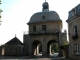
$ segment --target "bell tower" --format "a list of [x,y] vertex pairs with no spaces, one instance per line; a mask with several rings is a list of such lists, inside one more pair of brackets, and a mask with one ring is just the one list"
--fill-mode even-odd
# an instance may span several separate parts
[[46,0],[45,1],[42,6],[43,7],[42,11],[49,11],[49,5],[47,1],[46,3]]

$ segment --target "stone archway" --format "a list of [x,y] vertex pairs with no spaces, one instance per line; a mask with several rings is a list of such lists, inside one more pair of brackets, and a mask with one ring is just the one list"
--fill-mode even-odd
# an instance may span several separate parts
[[[41,44],[41,42],[37,40],[33,42],[32,45],[32,52],[34,56],[40,55],[39,54],[39,48]],[[42,49],[42,48],[41,47],[41,49]]]
[[59,43],[55,40],[50,40],[47,44],[47,54],[50,56],[51,55],[53,51],[52,50],[52,46],[53,44],[57,44]]

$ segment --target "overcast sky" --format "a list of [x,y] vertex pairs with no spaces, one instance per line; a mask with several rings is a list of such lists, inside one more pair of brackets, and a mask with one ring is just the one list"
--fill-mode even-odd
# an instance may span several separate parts
[[[0,45],[3,44],[4,44],[8,41],[15,37],[15,33],[16,35],[23,43],[23,32],[26,31],[28,32],[29,30],[28,31],[28,26],[29,25],[25,24],[29,22],[30,18],[33,14],[37,12],[41,12],[42,10],[42,5],[45,0],[2,0],[2,5],[1,3],[0,8],[4,11],[0,14],[2,15],[2,20],[1,18],[2,22],[2,23],[0,27]],[[63,29],[67,29],[67,26],[66,21],[68,18],[68,12],[73,8],[79,4],[80,2],[79,0],[47,0],[47,1],[49,4],[49,10],[51,10],[52,12],[52,10],[57,12],[58,13],[60,17],[63,22]]]

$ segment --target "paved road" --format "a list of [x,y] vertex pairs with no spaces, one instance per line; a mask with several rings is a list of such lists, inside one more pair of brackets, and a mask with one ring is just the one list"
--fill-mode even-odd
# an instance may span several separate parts
[[29,56],[18,56],[20,57],[12,56],[0,56],[0,60],[68,60],[70,59],[66,59],[62,57],[58,57],[58,54],[54,54],[51,56],[46,57],[48,56],[44,57],[39,55],[42,55],[40,54],[37,56],[31,56],[33,57]]
[[52,59],[50,58],[39,58],[37,59],[0,59],[1,60],[70,60],[68,59],[59,59],[55,58],[57,59],[53,58]]
[[50,60],[52,59],[45,58],[42,58],[38,59],[0,59],[1,60]]
[[8,56],[10,57],[6,56],[4,58],[0,59],[1,60],[68,60],[70,59],[66,59],[61,57],[53,58],[55,57],[35,57],[37,56],[33,57],[26,56],[22,57],[12,57]]

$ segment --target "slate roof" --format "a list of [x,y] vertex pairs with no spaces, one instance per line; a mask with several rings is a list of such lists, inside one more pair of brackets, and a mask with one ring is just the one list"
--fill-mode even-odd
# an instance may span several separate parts
[[16,37],[15,37],[6,43],[4,44],[19,44],[23,45],[23,43]]
[[53,11],[41,11],[43,12],[38,12],[32,15],[29,22],[28,23],[28,24],[32,23],[45,22],[50,22],[57,21],[61,21],[61,20],[57,12]]

